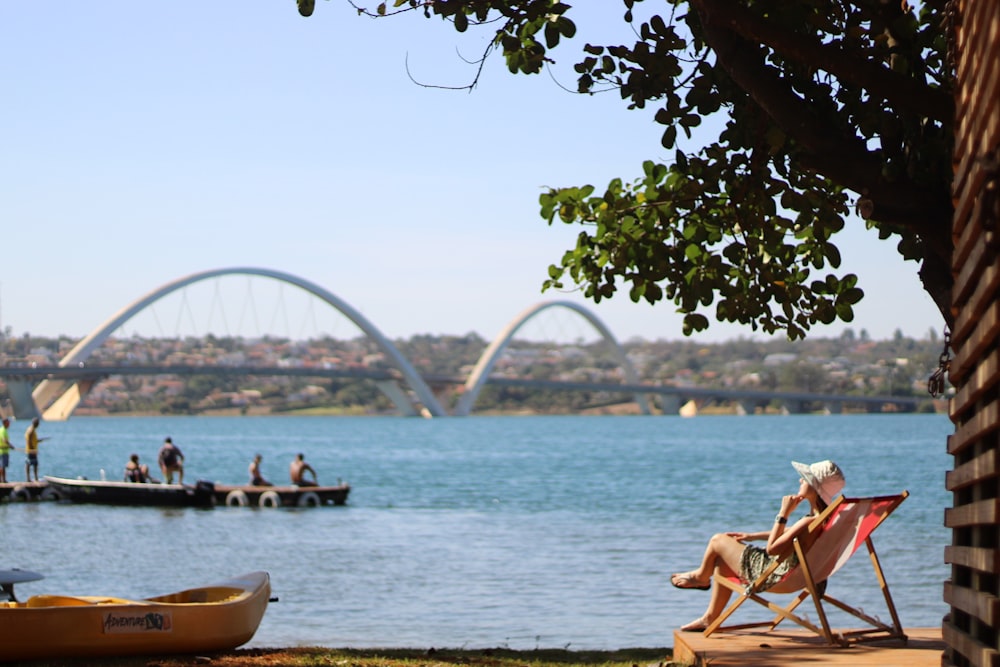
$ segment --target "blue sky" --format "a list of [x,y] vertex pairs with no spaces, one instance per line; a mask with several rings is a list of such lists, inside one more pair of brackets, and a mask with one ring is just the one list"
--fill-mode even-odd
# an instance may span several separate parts
[[[500,59],[491,60],[473,93],[424,88],[415,82],[459,86],[470,81],[487,33],[460,36],[447,25],[415,15],[377,21],[359,17],[343,0],[319,1],[311,19],[299,17],[293,0],[197,2],[78,2],[0,3],[0,63],[4,92],[0,106],[3,252],[0,274],[0,326],[17,334],[83,336],[131,301],[180,276],[215,268],[249,266],[281,270],[319,284],[353,306],[388,336],[477,333],[490,339],[522,310],[541,300],[566,299],[587,304],[619,338],[681,339],[681,319],[671,304],[632,304],[624,294],[595,306],[576,293],[540,292],[547,268],[572,246],[578,227],[547,225],[538,215],[537,197],[545,186],[604,184],[616,176],[632,180],[644,159],[668,160],[649,112],[629,112],[615,94],[580,97],[556,85],[574,86],[571,66],[585,41],[624,42],[630,37],[617,2],[590,3],[574,15],[581,29],[577,39],[557,51],[554,74],[512,77]],[[854,219],[839,240],[846,270],[858,273],[867,295],[850,327],[884,339],[898,329],[919,339],[942,327],[940,316],[918,283],[916,263],[901,261],[894,249]],[[715,341],[754,335],[748,328],[715,323],[697,339]],[[838,335],[845,325],[814,329],[814,335]]]

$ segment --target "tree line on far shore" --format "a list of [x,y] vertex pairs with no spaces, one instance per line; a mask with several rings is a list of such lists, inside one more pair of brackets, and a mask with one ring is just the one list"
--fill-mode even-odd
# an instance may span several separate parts
[[[872,340],[865,331],[846,330],[839,337],[795,341],[740,338],[720,343],[632,339],[621,344],[642,382],[716,388],[739,388],[853,395],[926,396],[925,410],[934,410],[925,386],[941,360],[943,341],[932,331],[920,340],[899,333],[887,340]],[[349,414],[392,414],[396,409],[371,380],[282,377],[198,376],[112,376],[97,384],[77,410],[77,415],[131,413],[175,414],[323,412]],[[392,368],[373,341],[364,337],[345,340],[326,338],[298,341],[277,337],[249,338],[208,336],[201,338],[111,339],[91,356],[91,363],[209,364],[244,363],[260,366],[296,364],[385,369]],[[513,340],[494,367],[493,374],[507,377],[574,382],[623,382],[623,372],[612,347],[602,340],[563,343]],[[487,384],[473,408],[477,412],[561,414],[621,409],[631,401],[629,394],[552,390]],[[419,335],[393,342],[420,373],[428,377],[466,379],[489,343],[476,334],[458,335]],[[5,361],[31,359],[53,364],[76,342],[66,338],[22,338],[4,340]],[[445,406],[453,406],[463,388],[457,381],[431,385]],[[7,398],[7,388],[0,383],[0,400]]]

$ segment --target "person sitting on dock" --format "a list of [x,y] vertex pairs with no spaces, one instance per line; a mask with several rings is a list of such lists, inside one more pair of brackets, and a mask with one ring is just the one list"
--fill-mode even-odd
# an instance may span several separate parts
[[249,467],[250,485],[255,486],[272,486],[274,485],[262,477],[260,470],[260,465],[262,458],[262,454],[256,454]]
[[153,481],[149,474],[149,470],[148,466],[144,464],[140,464],[138,454],[133,453],[125,467],[124,477],[124,481],[136,483],[147,483]]
[[178,472],[178,484],[183,484],[183,468],[184,456],[180,449],[173,443],[171,437],[167,437],[159,451],[158,461],[166,483],[173,484],[173,473]]
[[[713,581],[713,577],[738,577],[745,582],[751,582],[759,578],[775,558],[791,549],[793,540],[797,538],[810,540],[810,544],[802,544],[807,551],[820,532],[809,534],[808,527],[817,514],[821,513],[843,489],[845,482],[843,471],[832,461],[827,460],[807,465],[796,462],[791,463],[801,477],[797,493],[783,496],[778,513],[770,530],[751,533],[741,532],[717,533],[710,538],[698,569],[670,576],[673,586],[687,589],[712,590],[708,607],[701,617],[680,627],[682,631],[703,631],[723,612],[731,594],[730,588]],[[799,563],[794,555],[778,567],[767,581],[768,588],[777,584],[786,573]],[[803,500],[809,504],[811,513],[789,524],[790,515]],[[752,541],[766,541],[766,548],[747,544]]]
[[[293,485],[302,486],[318,486],[318,478],[315,471],[312,466],[304,461],[304,453],[299,453],[290,465],[290,477]],[[304,478],[306,472],[310,472],[313,478],[311,481]]]

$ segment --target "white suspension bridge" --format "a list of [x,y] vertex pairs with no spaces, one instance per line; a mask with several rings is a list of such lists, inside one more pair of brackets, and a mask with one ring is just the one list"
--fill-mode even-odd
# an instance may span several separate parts
[[[434,417],[470,415],[485,384],[542,388],[549,390],[615,392],[632,396],[641,414],[652,414],[653,397],[658,399],[660,414],[678,414],[681,406],[689,402],[726,401],[735,402],[752,415],[755,406],[778,401],[790,413],[802,411],[803,406],[820,403],[831,413],[841,413],[845,404],[860,406],[870,412],[915,410],[919,402],[915,397],[836,395],[801,392],[774,392],[750,389],[717,389],[642,383],[629,358],[608,327],[588,309],[570,301],[548,301],[535,304],[515,316],[484,351],[468,377],[421,375],[399,349],[371,322],[357,310],[330,291],[301,277],[265,268],[241,267],[210,270],[189,275],[161,286],[122,308],[80,341],[54,365],[23,364],[0,367],[0,378],[6,383],[13,415],[18,419],[42,418],[51,421],[67,420],[95,384],[108,377],[130,375],[294,375],[321,378],[345,377],[373,381],[403,415]],[[390,370],[264,366],[246,364],[218,366],[171,364],[96,364],[89,361],[93,353],[129,321],[159,301],[195,283],[233,275],[256,276],[299,288],[339,312],[359,328],[378,348],[390,365]],[[623,382],[570,382],[493,376],[492,370],[518,332],[531,320],[549,309],[567,309],[582,318],[607,343],[622,371]],[[458,402],[449,413],[430,387],[445,384],[463,385]]]

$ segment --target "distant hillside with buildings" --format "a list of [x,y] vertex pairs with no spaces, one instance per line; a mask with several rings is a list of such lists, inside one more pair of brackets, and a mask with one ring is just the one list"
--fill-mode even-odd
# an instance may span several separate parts
[[[834,394],[926,397],[925,410],[936,409],[927,390],[927,380],[938,366],[944,342],[932,333],[920,341],[898,334],[889,340],[873,341],[863,332],[848,331],[836,338],[815,338],[802,341],[737,339],[720,343],[629,340],[622,345],[642,382],[716,388],[740,388]],[[158,414],[277,413],[304,411],[352,414],[392,414],[394,407],[370,380],[285,377],[153,376],[110,376],[95,386],[75,414],[153,413]],[[207,336],[203,338],[111,338],[88,359],[88,364],[160,364],[386,369],[392,367],[374,342],[364,337],[347,340],[328,338],[300,341],[271,337],[252,339]],[[624,376],[613,350],[603,341],[563,344],[513,340],[493,369],[493,375],[573,382],[622,382]],[[487,385],[474,408],[480,412],[554,413],[629,410],[627,396],[594,392],[572,392]],[[490,342],[477,336],[421,335],[393,342],[422,376],[466,378]],[[67,338],[24,337],[3,340],[0,363],[56,364],[79,341]],[[455,382],[433,386],[445,406],[454,405],[462,385]],[[7,388],[0,382],[0,400],[7,399]]]

